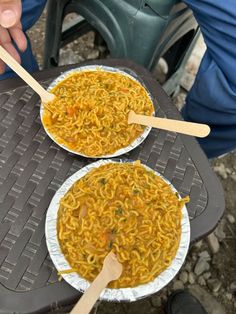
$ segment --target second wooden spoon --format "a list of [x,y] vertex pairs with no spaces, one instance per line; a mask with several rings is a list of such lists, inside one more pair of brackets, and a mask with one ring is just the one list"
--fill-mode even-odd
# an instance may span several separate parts
[[180,133],[197,137],[206,137],[210,132],[210,128],[209,126],[205,124],[195,123],[183,121],[169,119],[153,117],[154,116],[148,116],[137,114],[133,111],[130,111],[128,117],[128,124],[132,124],[133,123],[157,128]]

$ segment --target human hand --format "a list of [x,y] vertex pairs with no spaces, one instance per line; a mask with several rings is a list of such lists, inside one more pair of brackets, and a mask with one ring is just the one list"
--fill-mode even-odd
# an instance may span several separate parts
[[[20,63],[21,61],[20,56],[14,46],[12,41],[14,41],[21,52],[25,51],[27,47],[27,40],[24,33],[22,30],[21,20],[20,22],[22,11],[22,7],[21,0],[0,0],[0,44]],[[3,74],[5,70],[5,66],[4,62],[0,59],[0,74]]]

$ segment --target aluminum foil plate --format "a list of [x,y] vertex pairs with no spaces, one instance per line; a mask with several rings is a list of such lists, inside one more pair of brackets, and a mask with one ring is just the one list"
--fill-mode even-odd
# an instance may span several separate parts
[[[145,85],[140,78],[138,78],[136,74],[131,70],[127,69],[123,70],[116,68],[107,66],[95,65],[90,65],[88,66],[83,66],[64,72],[50,84],[47,90],[50,91],[60,82],[65,79],[71,74],[80,72],[85,71],[104,71],[118,73],[126,76],[142,85],[145,89],[152,103],[154,103],[154,100]],[[90,158],[110,158],[119,156],[124,154],[132,150],[141,144],[146,138],[151,130],[151,127],[145,127],[143,133],[131,143],[131,144],[124,148],[119,149],[115,153],[107,155],[95,156],[89,156],[75,151],[68,148],[64,145],[59,143],[43,124],[43,119],[44,107],[41,103],[40,111],[40,115],[41,121],[45,131],[50,138],[58,145],[62,148],[74,154]],[[156,112],[153,112],[154,117]]]
[[[160,290],[170,282],[176,275],[182,266],[186,257],[188,251],[190,240],[190,223],[186,206],[184,206],[182,210],[182,214],[181,230],[182,228],[180,243],[176,255],[170,266],[152,281],[149,283],[130,288],[110,289],[106,288],[100,297],[101,300],[112,301],[134,301],[148,296]],[[108,159],[104,160],[100,160],[90,164],[77,172],[67,179],[55,194],[50,204],[47,212],[45,230],[47,247],[51,258],[55,266],[58,271],[66,270],[71,268],[64,256],[61,250],[57,236],[57,216],[59,208],[60,199],[65,195],[74,183],[93,169],[108,163],[121,162],[130,162],[132,161],[120,160],[111,160]],[[88,281],[81,277],[76,273],[72,273],[68,274],[63,274],[62,277],[72,286],[83,293],[90,285]],[[163,177],[159,173],[155,172],[156,175],[161,177],[171,188],[173,192],[177,192],[170,182]],[[148,167],[144,165],[149,170],[153,170]]]

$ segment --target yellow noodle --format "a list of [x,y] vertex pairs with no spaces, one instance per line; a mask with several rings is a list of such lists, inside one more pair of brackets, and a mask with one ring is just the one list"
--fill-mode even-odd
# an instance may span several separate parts
[[136,124],[127,125],[129,111],[132,110],[139,114],[151,115],[155,110],[146,90],[140,84],[129,77],[121,74],[103,71],[83,71],[69,76],[51,90],[58,97],[53,101],[44,106],[44,111],[42,119],[44,126],[55,139],[69,149],[88,156],[98,156],[111,154],[122,148],[126,147],[145,131],[143,126]]
[[[181,232],[182,207],[190,198],[179,200],[168,185],[162,179],[146,169],[138,162],[131,164],[109,163],[92,170],[74,184],[61,200],[58,215],[58,237],[61,249],[72,269],[77,271],[80,275],[91,282],[101,270],[103,261],[108,252],[112,250],[123,264],[124,268],[121,277],[109,286],[114,287],[133,287],[148,282],[158,276],[163,270],[169,266],[176,254],[179,244]],[[86,208],[86,213],[81,219],[79,213]]]

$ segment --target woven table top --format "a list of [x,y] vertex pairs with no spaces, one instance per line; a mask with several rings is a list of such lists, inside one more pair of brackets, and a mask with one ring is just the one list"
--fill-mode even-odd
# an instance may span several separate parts
[[[69,176],[94,160],[88,159],[71,154],[57,146],[46,134],[42,126],[39,116],[40,99],[37,95],[18,78],[0,83],[0,313],[32,313],[38,311],[45,311],[53,307],[57,304],[67,304],[73,301],[79,293],[63,281],[58,283],[58,277],[47,251],[44,232],[46,211],[55,192]],[[191,222],[191,241],[199,239],[214,229],[223,213],[224,207],[223,191],[206,158],[194,138],[174,133],[152,129],[147,139],[137,148],[123,157],[135,160],[138,159],[163,175],[172,183],[182,196],[190,195],[191,202],[187,206]],[[147,70],[129,61],[111,59],[96,61],[96,65],[101,64],[118,67],[125,70],[130,69],[141,78],[155,100],[156,114],[160,117],[166,117],[176,119],[181,119],[179,113],[161,87],[154,79]],[[37,74],[38,79],[46,86],[60,73],[61,69],[54,69]],[[82,65],[95,63],[88,62]]]

